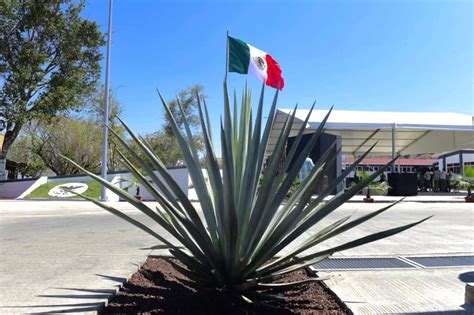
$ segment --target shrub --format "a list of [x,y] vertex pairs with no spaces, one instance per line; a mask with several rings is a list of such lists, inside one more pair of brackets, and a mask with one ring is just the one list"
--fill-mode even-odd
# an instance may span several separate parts
[[[166,239],[148,227],[109,205],[84,197],[150,234],[167,246],[171,255],[181,263],[170,260],[174,267],[189,278],[187,284],[198,289],[211,289],[248,302],[258,302],[279,297],[265,293],[268,288],[294,286],[302,282],[280,284],[272,283],[283,275],[323,260],[337,252],[372,242],[395,234],[417,225],[427,219],[372,234],[325,250],[308,253],[307,250],[360,224],[391,208],[393,204],[355,219],[346,217],[326,226],[321,227],[307,239],[299,243],[286,254],[276,257],[279,252],[298,239],[379,175],[385,168],[379,170],[345,192],[324,200],[370,151],[362,155],[355,164],[349,167],[320,194],[313,199],[314,192],[329,166],[336,161],[335,144],[321,156],[308,176],[302,181],[284,204],[282,202],[291,188],[303,163],[318,139],[330,114],[330,110],[301,152],[296,152],[314,105],[298,133],[289,152],[285,152],[286,143],[295,117],[296,110],[287,118],[267,165],[263,168],[267,146],[276,110],[278,90],[274,96],[266,124],[262,124],[264,87],[263,86],[255,115],[252,111],[249,92],[246,87],[243,93],[240,110],[234,93],[232,110],[225,82],[224,85],[224,116],[220,126],[220,139],[216,140],[211,137],[211,126],[206,106],[198,99],[198,108],[205,147],[204,167],[210,181],[206,183],[201,165],[201,159],[192,141],[193,136],[186,121],[182,132],[160,93],[160,98],[171,121],[174,133],[183,153],[187,167],[199,200],[199,208],[191,202],[168,173],[164,164],[141,138],[122,121],[124,127],[148,160],[141,159],[133,149],[111,129],[117,142],[136,160],[131,162],[121,153],[124,164],[158,202],[159,206],[155,210],[136,200],[133,196],[71,162],[127,201],[173,235],[177,242]],[[222,150],[222,174],[219,166],[214,147],[219,140]],[[149,174],[152,184],[140,174],[142,170]],[[160,173],[162,180],[155,175],[150,165]]]
[[464,168],[464,176],[467,177],[474,178],[474,167],[470,167],[468,166]]

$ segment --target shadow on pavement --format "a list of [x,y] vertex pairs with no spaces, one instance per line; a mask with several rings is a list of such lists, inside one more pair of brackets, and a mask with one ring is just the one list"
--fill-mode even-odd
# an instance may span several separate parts
[[[108,300],[113,297],[120,287],[127,279],[121,277],[117,277],[99,274],[94,274],[97,276],[119,284],[114,285],[115,289],[91,289],[81,288],[61,287],[51,288],[57,290],[63,290],[76,292],[79,294],[47,294],[37,295],[37,297],[44,298],[73,299],[87,299]],[[99,311],[105,307],[105,301],[96,301],[98,302],[82,303],[56,304],[19,305],[15,306],[2,306],[2,308],[14,310],[15,309],[30,309],[53,308],[58,308],[53,310],[35,312],[30,310],[26,313],[33,314],[69,313],[75,313]],[[80,294],[82,293],[91,293],[89,294]]]

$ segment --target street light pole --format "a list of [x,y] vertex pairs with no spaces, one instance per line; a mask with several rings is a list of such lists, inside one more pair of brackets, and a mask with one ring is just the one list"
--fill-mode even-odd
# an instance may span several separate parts
[[[104,122],[103,131],[102,156],[101,175],[104,180],[107,180],[108,149],[108,131],[107,126],[109,122],[109,81],[110,63],[111,41],[112,12],[113,0],[109,0],[108,24],[106,54],[106,63],[105,84],[104,99],[104,103],[103,124]],[[107,201],[106,188],[103,184],[101,187],[101,201]]]

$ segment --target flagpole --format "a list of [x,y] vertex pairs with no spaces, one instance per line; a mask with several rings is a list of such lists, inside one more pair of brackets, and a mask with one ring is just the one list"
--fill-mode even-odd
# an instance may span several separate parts
[[[104,107],[103,120],[104,124],[103,129],[102,157],[101,168],[101,177],[107,181],[107,175],[108,153],[108,130],[107,126],[109,123],[109,81],[110,63],[111,41],[112,12],[113,0],[109,0],[108,24],[107,39],[107,44],[106,67],[105,80],[104,89],[105,87],[104,96]],[[106,187],[103,185],[101,185],[101,195],[100,197],[101,201],[107,201]]]
[[227,80],[227,76],[229,68],[229,33],[227,30],[226,37],[226,61],[225,78],[225,83]]

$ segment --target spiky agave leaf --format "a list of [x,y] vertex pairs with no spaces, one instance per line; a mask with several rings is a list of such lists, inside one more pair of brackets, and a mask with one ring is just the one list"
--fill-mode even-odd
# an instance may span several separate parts
[[[337,252],[372,242],[401,232],[422,222],[426,219],[372,234],[326,250],[310,254],[304,254],[311,248],[367,221],[394,206],[393,204],[356,219],[347,217],[321,228],[309,238],[301,242],[285,255],[275,258],[277,254],[312,228],[380,174],[385,168],[379,170],[345,192],[327,199],[331,192],[356,166],[371,151],[372,147],[338,177],[329,184],[326,190],[314,197],[314,188],[334,161],[337,154],[333,147],[321,156],[310,173],[286,202],[282,203],[306,158],[318,140],[331,111],[331,109],[298,157],[296,152],[313,109],[313,105],[300,129],[289,152],[284,149],[295,118],[296,109],[288,116],[279,135],[273,152],[264,168],[265,153],[276,111],[278,89],[274,95],[267,121],[263,124],[264,84],[258,102],[256,116],[252,114],[251,98],[247,86],[243,91],[240,110],[234,93],[232,110],[226,82],[224,82],[224,115],[221,127],[222,169],[219,168],[214,146],[218,139],[212,139],[210,121],[206,105],[197,94],[199,116],[204,143],[204,164],[195,147],[190,125],[184,120],[184,131],[179,128],[162,95],[158,93],[181,149],[192,181],[200,202],[198,207],[189,200],[168,172],[164,164],[145,141],[138,136],[121,120],[123,126],[146,159],[142,159],[129,144],[110,128],[116,142],[132,157],[132,162],[120,153],[125,166],[157,201],[160,206],[155,210],[137,201],[128,193],[75,164],[80,169],[132,204],[173,236],[174,240],[163,239],[149,227],[98,201],[93,202],[150,234],[166,245],[172,255],[181,263],[173,265],[187,276],[194,287],[230,291],[238,299],[251,302],[279,298],[261,291],[273,287],[289,287],[316,280],[311,279],[300,282],[272,285],[272,281],[290,272],[322,260]],[[141,170],[148,174],[149,179],[143,176]],[[205,180],[205,171],[209,179],[209,185]]]

